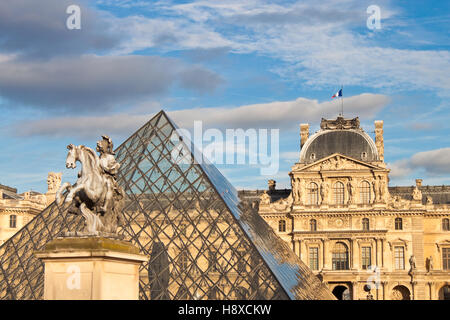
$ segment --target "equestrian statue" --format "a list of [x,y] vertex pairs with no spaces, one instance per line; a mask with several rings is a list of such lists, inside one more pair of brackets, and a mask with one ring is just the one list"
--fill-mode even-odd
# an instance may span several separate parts
[[116,177],[120,165],[114,157],[113,144],[109,136],[103,135],[101,140],[97,142],[96,152],[99,152],[99,156],[90,148],[81,145],[77,146],[70,144],[67,146],[68,152],[66,160],[66,168],[76,169],[76,162],[80,162],[83,166],[78,174],[78,179],[73,186],[67,181],[61,186],[56,195],[56,202],[59,207],[67,205],[69,213],[83,216],[85,221],[84,231],[67,233],[65,235],[86,236],[100,236],[119,237],[117,233],[117,228],[123,224],[123,215],[122,211],[124,203],[125,194],[122,188],[117,184]]

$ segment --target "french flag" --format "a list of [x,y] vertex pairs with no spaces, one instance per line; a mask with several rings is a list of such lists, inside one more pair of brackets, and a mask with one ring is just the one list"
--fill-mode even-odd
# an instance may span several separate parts
[[342,97],[342,87],[338,92],[333,95],[332,98],[341,97]]

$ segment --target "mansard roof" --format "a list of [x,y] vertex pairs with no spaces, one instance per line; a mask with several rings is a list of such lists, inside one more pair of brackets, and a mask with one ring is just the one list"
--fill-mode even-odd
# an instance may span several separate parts
[[322,119],[321,124],[321,129],[310,137],[303,146],[300,155],[300,163],[311,163],[335,153],[337,153],[366,162],[370,162],[379,161],[379,157],[375,143],[369,135],[360,128],[358,118],[350,119],[346,119],[338,116],[336,120],[332,120]]

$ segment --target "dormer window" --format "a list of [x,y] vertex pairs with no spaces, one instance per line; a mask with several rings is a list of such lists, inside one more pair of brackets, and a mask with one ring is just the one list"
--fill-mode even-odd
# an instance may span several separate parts
[[310,158],[311,160],[315,160],[316,158],[316,157],[315,153],[311,153]]
[[367,159],[367,152],[362,152],[361,154],[361,158],[364,160]]

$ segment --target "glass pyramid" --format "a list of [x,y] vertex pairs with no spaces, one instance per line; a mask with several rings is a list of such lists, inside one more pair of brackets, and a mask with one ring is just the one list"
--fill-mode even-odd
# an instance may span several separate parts
[[[236,189],[185,139],[179,135],[175,125],[162,110],[116,149],[116,156],[121,165],[118,181],[128,195],[124,209],[125,223],[119,232],[128,240],[134,243],[150,260],[142,264],[140,272],[140,299],[334,299],[333,295],[274,232],[258,214],[255,208],[239,201]],[[80,217],[71,215],[52,204],[0,247],[0,299],[43,299],[43,264],[33,256],[33,252],[42,249],[45,244],[65,231],[81,230],[83,222]]]

